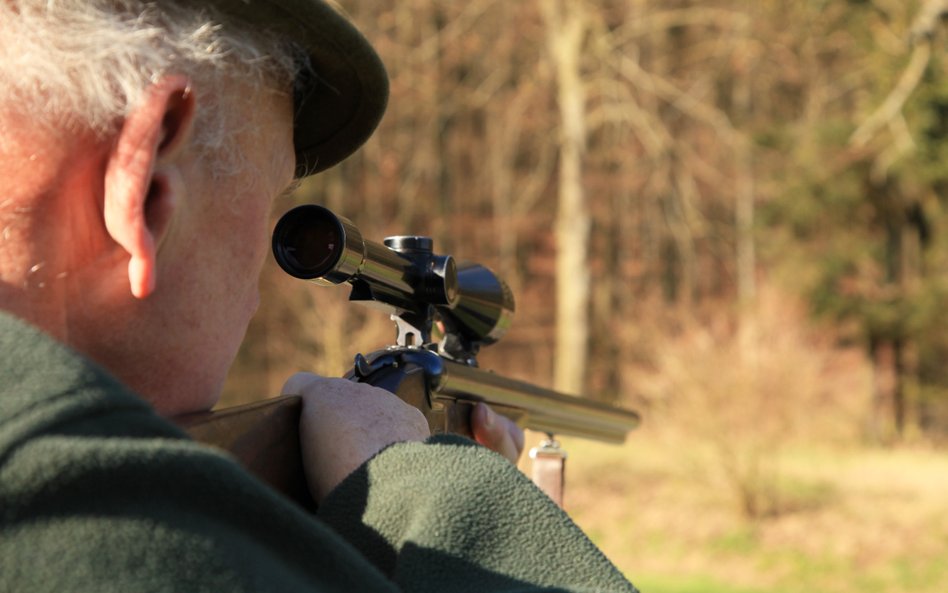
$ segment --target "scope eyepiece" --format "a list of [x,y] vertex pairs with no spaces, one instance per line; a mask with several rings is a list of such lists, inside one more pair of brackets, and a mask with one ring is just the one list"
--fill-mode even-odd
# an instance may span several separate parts
[[347,219],[339,217],[326,208],[318,205],[311,204],[297,207],[289,211],[278,222],[272,235],[272,249],[277,262],[283,270],[294,277],[330,285],[342,283],[352,277],[358,270],[364,258],[364,242],[358,229]]

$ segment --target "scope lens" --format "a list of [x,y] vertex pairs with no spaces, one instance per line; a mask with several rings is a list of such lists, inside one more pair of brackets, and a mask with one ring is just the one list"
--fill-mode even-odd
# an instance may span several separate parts
[[286,272],[299,278],[308,279],[317,278],[329,272],[338,261],[343,250],[344,233],[336,218],[327,209],[313,205],[307,205],[295,208],[286,213],[277,224],[273,236],[273,252],[278,263]]

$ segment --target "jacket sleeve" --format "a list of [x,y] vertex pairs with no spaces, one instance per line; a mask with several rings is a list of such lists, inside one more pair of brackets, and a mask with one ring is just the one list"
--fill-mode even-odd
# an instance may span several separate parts
[[[355,550],[325,526],[248,475],[228,457],[186,440],[103,435],[84,422],[70,424],[70,433],[50,433],[29,439],[0,465],[0,592],[141,592],[316,593],[350,591],[395,593],[396,588]],[[112,415],[133,425],[139,421],[133,413]]]
[[423,443],[400,443],[387,448],[347,478],[323,502],[317,514],[361,552],[404,591],[559,591],[636,592],[634,588],[565,514],[510,463],[498,455],[459,436],[436,436]]

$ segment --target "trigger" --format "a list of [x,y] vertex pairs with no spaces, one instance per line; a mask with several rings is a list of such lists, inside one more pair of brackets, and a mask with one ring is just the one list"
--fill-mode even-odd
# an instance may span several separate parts
[[362,379],[367,377],[375,371],[373,367],[363,354],[359,353],[355,357],[353,366],[354,374],[353,379]]

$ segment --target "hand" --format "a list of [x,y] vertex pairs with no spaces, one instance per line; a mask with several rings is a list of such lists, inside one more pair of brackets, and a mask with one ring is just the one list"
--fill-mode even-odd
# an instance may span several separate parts
[[515,465],[524,447],[524,431],[511,420],[493,411],[487,404],[478,403],[471,413],[471,428],[475,440],[482,445],[502,455]]
[[300,433],[302,459],[310,492],[318,503],[349,474],[374,455],[392,443],[404,441],[422,441],[430,435],[427,422],[420,411],[405,403],[392,393],[376,387],[341,379],[330,379],[307,373],[299,373],[289,378],[282,389],[282,394],[299,394],[302,398]]

